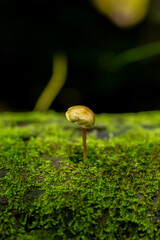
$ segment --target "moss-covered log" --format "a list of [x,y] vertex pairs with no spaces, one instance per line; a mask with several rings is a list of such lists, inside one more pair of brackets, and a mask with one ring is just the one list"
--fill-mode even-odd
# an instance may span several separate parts
[[160,239],[160,112],[152,112],[129,114],[105,114],[97,115],[95,127],[88,131],[88,160],[82,161],[83,152],[81,132],[77,126],[68,122],[63,114],[49,112],[45,114],[39,113],[0,113],[0,239],[15,240],[56,240],[61,239],[104,240],[127,239],[140,240]]

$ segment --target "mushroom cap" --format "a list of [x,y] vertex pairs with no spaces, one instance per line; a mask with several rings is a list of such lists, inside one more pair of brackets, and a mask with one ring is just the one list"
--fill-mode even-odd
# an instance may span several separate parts
[[95,122],[95,115],[93,111],[89,108],[85,106],[79,105],[75,105],[77,106],[73,106],[68,109],[65,115],[66,115],[66,118],[73,123],[77,123],[79,125],[83,128],[92,128]]

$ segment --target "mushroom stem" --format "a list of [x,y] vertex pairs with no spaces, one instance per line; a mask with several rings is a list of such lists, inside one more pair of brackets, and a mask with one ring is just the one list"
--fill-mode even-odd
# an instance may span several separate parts
[[83,145],[83,160],[86,160],[88,152],[88,150],[86,142],[87,134],[87,130],[84,128],[80,128],[82,129],[82,133]]

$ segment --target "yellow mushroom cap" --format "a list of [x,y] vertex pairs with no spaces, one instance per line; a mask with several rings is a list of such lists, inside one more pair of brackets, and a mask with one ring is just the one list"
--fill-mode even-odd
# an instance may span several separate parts
[[66,115],[66,118],[73,123],[77,123],[79,125],[83,128],[92,128],[95,122],[95,116],[93,111],[89,108],[85,106],[79,105],[75,105],[77,106],[73,106],[68,109],[65,115]]
[[103,14],[107,16],[118,26],[124,28],[128,28],[133,26],[137,24],[143,20],[147,13],[150,5],[151,0],[90,0],[91,2],[97,9],[99,11]]

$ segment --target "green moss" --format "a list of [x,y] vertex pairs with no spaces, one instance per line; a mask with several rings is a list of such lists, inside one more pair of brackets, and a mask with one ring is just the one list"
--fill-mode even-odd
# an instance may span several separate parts
[[160,112],[151,112],[132,114],[105,114],[97,115],[95,128],[88,131],[88,157],[85,163],[82,159],[83,154],[81,132],[76,125],[69,123],[63,114],[59,114],[51,111],[45,114],[39,113],[0,113],[0,205],[0,239],[11,240],[40,240],[69,239],[84,240],[123,239],[135,240],[140,239],[147,240],[160,238]]

